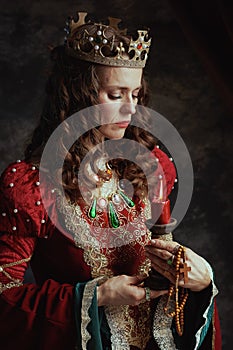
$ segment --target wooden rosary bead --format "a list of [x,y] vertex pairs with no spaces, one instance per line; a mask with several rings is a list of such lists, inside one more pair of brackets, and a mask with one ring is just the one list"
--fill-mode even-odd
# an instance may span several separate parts
[[[175,285],[170,285],[168,293],[168,297],[165,307],[164,305],[164,310],[165,314],[169,317],[175,317],[176,330],[179,336],[182,336],[183,332],[184,324],[184,309],[188,296],[188,292],[184,287],[179,287],[180,273],[184,273],[184,278],[185,282],[187,281],[188,271],[192,270],[185,262],[185,250],[183,246],[179,246],[174,259],[175,263],[176,278],[175,279]],[[169,304],[173,295],[175,302],[175,310],[168,313],[169,308]],[[181,268],[181,264],[184,266]],[[183,262],[180,261],[183,260]]]

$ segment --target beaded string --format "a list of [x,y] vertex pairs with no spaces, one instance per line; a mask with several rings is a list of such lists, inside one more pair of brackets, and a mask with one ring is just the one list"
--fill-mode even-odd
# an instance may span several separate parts
[[[171,284],[169,288],[168,294],[168,298],[165,307],[164,305],[164,310],[165,314],[169,317],[175,317],[175,322],[176,330],[179,336],[182,336],[184,327],[184,307],[186,303],[188,296],[188,291],[186,288],[180,287],[179,286],[180,273],[184,270],[180,267],[185,264],[185,249],[183,246],[179,246],[175,258],[175,271],[176,269],[175,285]],[[170,311],[170,309],[169,305],[171,301],[172,297],[175,298],[175,309],[174,311]],[[185,270],[184,273],[186,273]],[[190,267],[189,270],[190,272]]]

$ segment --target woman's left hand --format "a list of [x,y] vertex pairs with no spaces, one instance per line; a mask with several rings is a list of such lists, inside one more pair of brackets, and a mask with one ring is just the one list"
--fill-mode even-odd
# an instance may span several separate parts
[[[174,265],[169,265],[167,261],[172,258],[176,251],[179,246],[179,243],[172,241],[167,241],[159,239],[154,239],[151,241],[151,245],[147,245],[145,248],[146,252],[146,256],[151,260],[151,265],[154,269],[167,278],[173,283],[175,283],[175,279],[176,273]],[[188,288],[193,291],[200,291],[206,288],[210,284],[211,280],[210,274],[204,259],[189,248],[185,248],[185,261],[191,269],[188,273],[188,280],[185,284],[183,277],[179,281],[179,286],[183,287]],[[183,276],[183,274],[180,275]]]

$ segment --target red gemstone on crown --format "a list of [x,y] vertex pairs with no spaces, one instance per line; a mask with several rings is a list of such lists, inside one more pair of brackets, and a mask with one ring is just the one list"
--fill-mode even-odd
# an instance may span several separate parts
[[142,43],[138,43],[137,48],[138,49],[142,49]]

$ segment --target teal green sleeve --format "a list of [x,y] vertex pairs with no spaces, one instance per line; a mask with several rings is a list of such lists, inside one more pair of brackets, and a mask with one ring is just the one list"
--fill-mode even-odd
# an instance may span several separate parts
[[[109,344],[110,334],[109,329],[104,312],[104,307],[98,307],[97,302],[97,288],[95,288],[91,305],[88,311],[91,320],[88,325],[87,329],[91,336],[91,338],[88,342],[87,346],[87,350],[106,350],[111,347],[105,346],[106,340]],[[82,322],[81,317],[81,313],[83,296],[84,290],[86,283],[77,283],[75,290],[75,314],[77,334],[77,348],[82,350],[82,343],[81,322]],[[105,339],[104,344],[102,343],[103,338]]]

